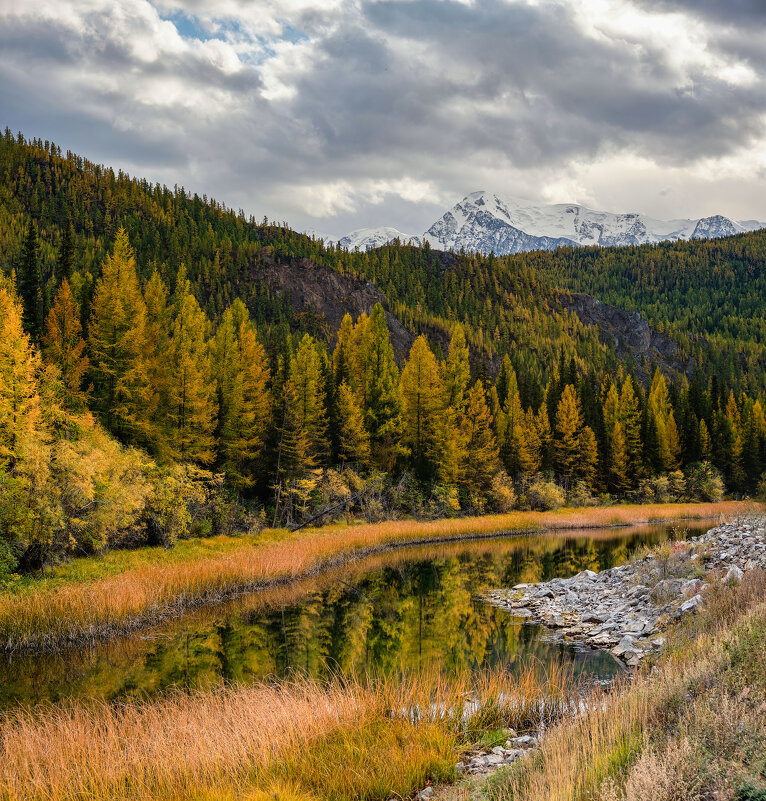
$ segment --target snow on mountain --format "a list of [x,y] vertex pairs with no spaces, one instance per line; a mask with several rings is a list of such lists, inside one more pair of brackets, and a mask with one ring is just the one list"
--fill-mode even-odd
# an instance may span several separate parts
[[349,250],[368,250],[383,246],[398,238],[404,244],[421,245],[422,241],[421,237],[406,234],[393,227],[361,228],[341,238],[337,243],[343,248]]
[[514,197],[501,197],[492,193],[482,191],[470,194],[448,211],[428,229],[424,236],[434,248],[476,251],[501,255],[536,249],[551,249],[565,245],[593,245],[612,246],[635,245],[671,240],[720,237],[766,227],[766,223],[751,220],[738,222],[720,215],[694,220],[688,219],[660,220],[638,213],[620,214],[593,210],[577,204],[541,204]]

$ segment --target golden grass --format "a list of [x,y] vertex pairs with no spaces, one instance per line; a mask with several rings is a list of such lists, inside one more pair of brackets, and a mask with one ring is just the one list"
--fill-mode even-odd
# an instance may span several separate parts
[[18,709],[0,718],[0,799],[7,801],[83,801],[87,799],[258,799],[271,790],[287,799],[386,799],[394,795],[404,797],[431,778],[452,779],[458,744],[476,738],[484,729],[502,726],[537,727],[572,707],[570,673],[554,667],[545,672],[531,667],[516,679],[493,672],[450,679],[421,675],[399,682],[384,680],[353,681],[337,679],[324,683],[302,680],[277,686],[262,684],[189,694],[176,694],[146,702],[132,702],[120,705],[96,702]]
[[171,611],[213,601],[238,592],[304,576],[346,558],[396,545],[486,536],[499,532],[556,531],[657,522],[679,518],[694,519],[739,514],[752,507],[735,501],[715,504],[675,504],[626,506],[561,510],[554,512],[515,512],[510,514],[429,521],[394,521],[354,526],[330,526],[304,531],[256,546],[249,545],[184,561],[142,566],[94,581],[73,583],[20,594],[0,593],[0,648],[52,647],[118,633],[134,626],[150,624]]
[[[491,781],[489,796],[493,801],[567,801],[587,799],[622,797],[614,788],[621,782],[630,783],[630,769],[637,761],[641,762],[640,770],[633,776],[633,783],[639,785],[639,773],[645,783],[647,767],[652,761],[650,740],[667,740],[690,706],[719,680],[730,660],[731,645],[727,641],[736,625],[746,629],[750,621],[766,617],[766,571],[753,571],[740,587],[719,587],[709,595],[705,611],[672,634],[666,653],[657,665],[653,675],[646,670],[612,687],[610,693],[593,693],[587,712],[557,724],[544,739],[536,759],[520,762],[513,770]],[[714,715],[706,728],[713,732],[727,723]],[[652,780],[658,790],[667,777],[657,776]],[[669,765],[676,755],[671,747],[665,755]],[[673,748],[685,748],[681,739]]]

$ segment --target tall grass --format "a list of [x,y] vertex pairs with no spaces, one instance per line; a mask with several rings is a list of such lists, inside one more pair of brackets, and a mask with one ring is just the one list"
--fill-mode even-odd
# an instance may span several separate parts
[[280,685],[239,686],[201,693],[176,694],[146,702],[132,702],[119,705],[97,702],[19,709],[0,718],[0,798],[5,801],[83,801],[87,799],[146,799],[239,798],[277,786],[292,787],[297,796],[330,799],[386,799],[394,795],[405,796],[431,778],[452,779],[457,748],[485,729],[537,727],[550,722],[577,703],[572,696],[571,675],[561,668],[529,668],[517,679],[495,673],[446,679],[437,675],[418,675],[398,683],[387,679],[314,681],[302,680]]
[[[639,759],[648,764],[658,761],[652,749],[663,746],[689,715],[696,702],[712,692],[730,665],[732,652],[739,648],[753,621],[759,621],[762,633],[766,616],[766,571],[751,571],[742,585],[735,587],[717,585],[708,595],[704,612],[688,620],[673,632],[666,652],[651,673],[647,670],[612,687],[609,693],[593,693],[585,713],[559,722],[546,736],[536,759],[520,763],[511,771],[494,779],[489,787],[489,798],[495,801],[531,801],[544,798],[551,801],[601,798],[622,798],[613,788],[629,779],[630,770]],[[728,727],[737,728],[738,722],[725,720],[725,711],[707,715],[707,735]],[[766,648],[761,635],[760,641],[748,655],[748,664],[754,664],[753,654],[760,653],[761,662],[766,668]],[[681,741],[668,750],[672,758],[674,749],[683,751],[689,744]],[[656,788],[668,777],[656,776]],[[724,693],[720,704],[733,703]],[[745,696],[752,695],[753,687],[744,691]]]
[[522,512],[491,516],[430,521],[397,521],[355,526],[329,526],[292,535],[257,546],[248,545],[184,561],[144,565],[93,581],[79,582],[18,594],[0,593],[0,648],[53,647],[123,632],[133,627],[149,624],[171,611],[218,600],[234,593],[300,577],[352,557],[406,543],[434,542],[490,535],[494,533],[542,530],[561,530],[654,522],[682,517],[689,519],[735,514],[744,510],[744,505],[732,502],[719,504],[674,504],[562,510],[550,513]]

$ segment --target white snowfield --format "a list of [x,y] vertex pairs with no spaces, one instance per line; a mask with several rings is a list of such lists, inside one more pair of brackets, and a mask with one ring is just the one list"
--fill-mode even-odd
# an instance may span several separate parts
[[421,244],[428,240],[432,247],[444,250],[464,250],[503,255],[538,249],[551,249],[562,246],[583,245],[619,246],[726,236],[766,227],[766,223],[755,220],[736,221],[720,215],[696,219],[660,220],[636,213],[619,214],[595,210],[576,204],[542,204],[515,197],[502,197],[493,193],[479,191],[468,195],[440,218],[421,236],[414,236],[389,227],[360,229],[339,240],[341,246],[350,250],[375,248],[397,239],[404,243]]

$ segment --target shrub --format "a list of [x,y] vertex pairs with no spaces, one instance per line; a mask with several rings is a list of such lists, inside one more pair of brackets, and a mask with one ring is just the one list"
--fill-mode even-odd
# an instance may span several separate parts
[[548,511],[557,509],[564,505],[565,501],[565,494],[562,488],[553,482],[539,479],[530,485],[527,491],[527,499],[530,506],[533,510]]
[[724,485],[719,472],[710,462],[702,462],[690,465],[686,471],[686,481],[685,494],[687,499],[696,501],[715,502],[720,500],[724,493]]
[[513,510],[516,500],[516,496],[513,484],[508,474],[504,471],[500,471],[492,478],[491,491],[491,497],[495,511],[502,513],[506,513]]

